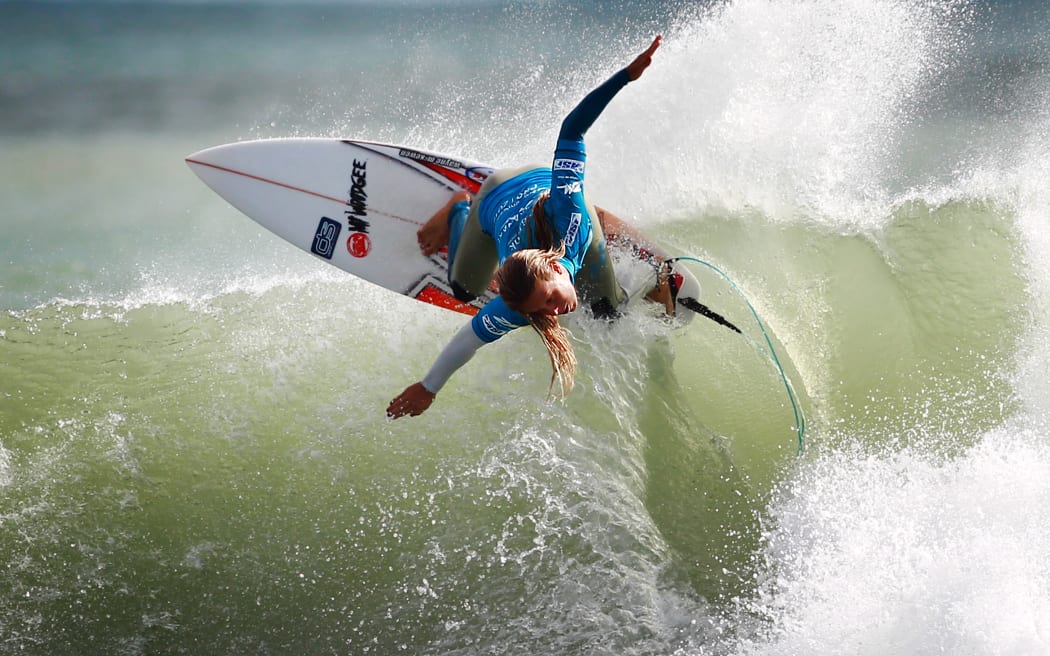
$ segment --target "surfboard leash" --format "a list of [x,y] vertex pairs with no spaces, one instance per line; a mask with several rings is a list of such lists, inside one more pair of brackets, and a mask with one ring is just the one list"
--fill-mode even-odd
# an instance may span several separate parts
[[[806,423],[797,398],[789,381],[768,333],[756,310],[736,283],[723,271],[716,266],[700,258],[689,256],[679,256],[668,259],[664,262],[669,264],[680,261],[684,261],[696,263],[711,269],[724,279],[748,307],[764,338],[773,362],[783,383],[793,410],[797,430],[799,455],[804,451],[804,438]],[[738,333],[743,333],[738,328],[719,314],[714,312],[694,299],[678,299],[689,309],[733,330]],[[687,304],[685,300],[694,301],[697,307]]]

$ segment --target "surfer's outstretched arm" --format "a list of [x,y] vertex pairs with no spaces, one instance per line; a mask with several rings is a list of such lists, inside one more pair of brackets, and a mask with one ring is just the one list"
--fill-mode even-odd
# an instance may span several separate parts
[[649,47],[626,67],[615,74],[600,86],[589,93],[564,119],[559,134],[559,140],[582,141],[583,136],[617,93],[629,82],[637,80],[652,62],[652,56],[662,43],[662,36],[657,35]]
[[517,328],[529,325],[529,320],[518,312],[510,309],[502,298],[497,296],[489,301],[477,314],[456,333],[440,354],[425,377],[419,382],[410,386],[390,403],[386,414],[393,418],[409,415],[415,416],[425,411],[433,401],[437,393],[454,373],[471,359],[479,348],[498,339]]
[[429,408],[438,392],[453,373],[469,361],[480,347],[487,343],[479,338],[472,327],[472,322],[467,322],[445,347],[423,380],[409,386],[387,406],[387,415],[393,419],[407,415],[417,416]]
[[[563,120],[556,143],[551,171],[550,195],[544,204],[545,215],[556,236],[561,239],[565,252],[563,262],[574,276],[580,270],[590,248],[602,252],[604,248],[602,242],[592,243],[595,238],[594,223],[598,218],[591,215],[591,206],[586,196],[585,185],[586,149],[583,137],[616,95],[630,82],[639,78],[651,63],[653,55],[662,42],[662,37],[656,36],[648,48],[599,86],[588,93]],[[601,292],[590,300],[592,308],[604,308],[599,312],[606,314],[619,303],[619,294],[610,263],[606,262],[596,275],[604,281],[600,286]]]

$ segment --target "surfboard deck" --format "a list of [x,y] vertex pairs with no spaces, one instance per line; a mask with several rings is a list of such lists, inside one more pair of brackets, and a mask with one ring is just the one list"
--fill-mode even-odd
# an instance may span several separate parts
[[[390,290],[447,310],[473,315],[495,294],[493,289],[469,303],[456,300],[447,281],[448,262],[446,249],[428,257],[421,254],[415,232],[460,189],[475,194],[495,168],[464,158],[408,147],[367,141],[320,138],[289,138],[246,141],[212,147],[189,155],[185,160],[195,174],[221,197],[250,218],[301,249],[349,273]],[[641,264],[643,279],[654,256],[667,257],[666,253],[652,243],[639,244],[621,243],[616,263],[618,280],[629,293],[650,282],[638,282],[639,267],[623,266],[623,262]],[[685,268],[674,271],[681,297],[700,298],[699,283]],[[678,307],[683,314],[690,314],[689,308]]]

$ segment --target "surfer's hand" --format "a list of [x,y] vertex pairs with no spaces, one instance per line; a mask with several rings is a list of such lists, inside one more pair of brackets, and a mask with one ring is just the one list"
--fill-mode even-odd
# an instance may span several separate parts
[[388,417],[395,419],[406,415],[417,416],[421,414],[430,407],[436,395],[425,388],[420,381],[407,388],[397,397],[390,402],[386,412]]
[[657,35],[652,43],[647,49],[628,65],[626,69],[630,80],[635,81],[641,76],[644,71],[652,62],[652,56],[661,44],[662,40],[662,35]]

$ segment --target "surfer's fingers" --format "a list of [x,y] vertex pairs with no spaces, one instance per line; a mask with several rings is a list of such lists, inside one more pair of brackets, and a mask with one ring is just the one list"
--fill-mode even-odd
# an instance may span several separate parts
[[629,78],[633,81],[638,79],[647,67],[651,64],[653,55],[662,43],[662,35],[657,35],[649,47],[642,53],[635,58],[627,68]]
[[390,402],[387,409],[387,416],[394,419],[405,416],[418,416],[428,409],[435,398],[435,394],[426,389],[420,381],[407,388]]
[[414,416],[419,413],[413,413],[411,408],[399,397],[391,402],[388,407],[386,413],[388,417],[394,419],[409,415]]
[[662,42],[662,35],[656,35],[652,43],[649,47],[644,54],[651,58],[651,57],[659,47]]

